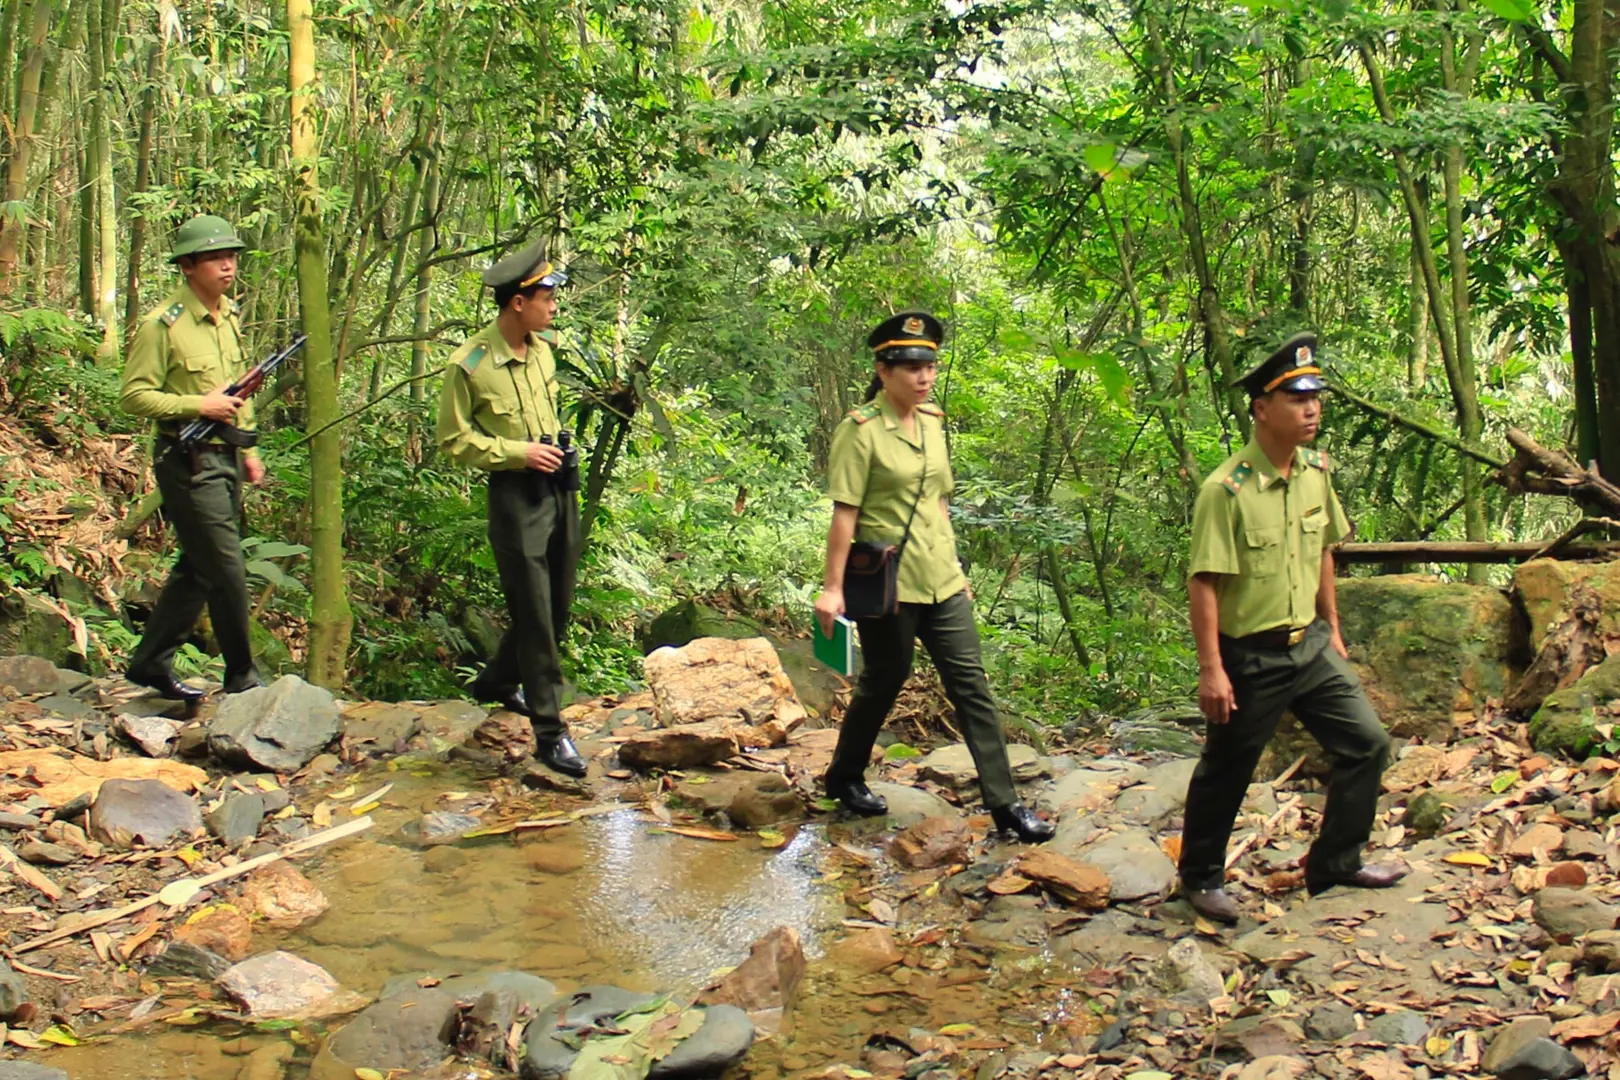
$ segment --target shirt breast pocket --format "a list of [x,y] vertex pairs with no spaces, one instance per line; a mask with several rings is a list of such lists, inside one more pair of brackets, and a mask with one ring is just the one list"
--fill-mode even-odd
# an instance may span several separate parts
[[516,404],[503,399],[487,399],[485,404],[490,420],[492,434],[505,437],[517,435],[521,426]]
[[1240,556],[1241,569],[1244,575],[1255,578],[1269,577],[1278,573],[1282,565],[1282,551],[1283,529],[1279,527],[1245,529]]
[[1307,561],[1319,558],[1324,545],[1325,529],[1328,518],[1325,512],[1304,517],[1301,521],[1302,554]]

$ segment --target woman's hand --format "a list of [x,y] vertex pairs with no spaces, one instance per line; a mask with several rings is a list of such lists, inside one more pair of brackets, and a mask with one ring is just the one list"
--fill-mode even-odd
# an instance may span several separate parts
[[845,608],[844,595],[841,587],[825,587],[817,599],[814,606],[815,616],[824,636],[828,638],[832,638],[835,619],[844,614]]

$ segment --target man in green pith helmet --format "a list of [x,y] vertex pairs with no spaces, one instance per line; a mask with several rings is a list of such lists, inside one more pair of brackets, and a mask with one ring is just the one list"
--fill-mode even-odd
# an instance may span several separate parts
[[556,364],[544,335],[557,313],[556,290],[567,282],[566,274],[549,260],[543,240],[499,261],[484,272],[482,282],[494,290],[497,318],[453,352],[444,376],[437,429],[438,443],[450,459],[488,471],[488,530],[511,622],[494,656],[470,688],[477,700],[496,702],[531,719],[540,763],[569,776],[585,776],[587,766],[576,750],[561,717],[562,678],[560,648],[572,604],[580,542],[576,466],[566,468],[568,434],[561,429]]
[[1347,536],[1351,528],[1333,488],[1327,454],[1307,448],[1320,427],[1322,381],[1314,333],[1292,337],[1240,381],[1250,398],[1255,437],[1205,480],[1195,503],[1189,589],[1191,620],[1198,653],[1200,706],[1207,720],[1206,742],[1189,787],[1179,871],[1182,893],[1197,912],[1219,922],[1236,923],[1241,909],[1224,890],[1226,846],[1255,768],[1284,711],[1292,711],[1333,760],[1320,832],[1304,861],[1305,884],[1312,896],[1334,886],[1391,887],[1408,872],[1399,862],[1363,866],[1361,855],[1373,824],[1383,771],[1390,758],[1391,742],[1349,664],[1339,625],[1331,545]]
[[[126,412],[156,421],[155,471],[165,516],[176,532],[181,552],[130,661],[125,677],[168,697],[193,703],[203,692],[174,678],[170,665],[174,653],[189,635],[205,603],[225,662],[224,690],[233,694],[263,685],[253,663],[249,633],[250,611],[239,528],[242,478],[255,485],[263,483],[264,469],[255,449],[257,435],[252,400],[227,395],[226,388],[247,371],[236,304],[227,294],[234,284],[243,243],[225,219],[201,214],[184,223],[176,233],[170,259],[185,279],[142,320],[123,373],[121,403]],[[220,422],[220,434],[188,452],[178,449],[177,438],[185,423],[199,417]]]

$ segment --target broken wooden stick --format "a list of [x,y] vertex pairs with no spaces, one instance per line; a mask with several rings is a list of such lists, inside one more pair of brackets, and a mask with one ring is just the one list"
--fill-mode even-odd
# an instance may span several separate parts
[[120,920],[161,902],[164,894],[176,895],[176,886],[186,884],[196,887],[176,907],[180,906],[205,887],[243,875],[263,866],[310,850],[365,830],[371,826],[373,820],[367,815],[293,842],[275,851],[195,879],[179,879],[166,885],[162,891],[126,905],[92,914],[68,927],[56,930],[15,947],[11,953],[22,953],[67,939],[88,930]]

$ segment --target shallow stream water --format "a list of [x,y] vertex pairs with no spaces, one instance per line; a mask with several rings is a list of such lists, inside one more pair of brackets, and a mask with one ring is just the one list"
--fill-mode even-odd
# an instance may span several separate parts
[[[328,896],[330,910],[307,928],[278,936],[256,930],[254,949],[284,948],[326,968],[346,988],[377,997],[391,980],[515,968],[543,976],[564,990],[599,982],[648,991],[691,993],[746,957],[751,943],[779,925],[798,931],[812,966],[789,1034],[758,1047],[744,1067],[760,1078],[840,1059],[856,1065],[866,1033],[885,1020],[936,1026],[996,1012],[984,980],[930,991],[863,989],[861,979],[889,981],[889,975],[849,976],[827,952],[847,913],[835,880],[844,864],[821,826],[803,826],[780,848],[768,849],[751,833],[731,843],[670,834],[644,812],[628,806],[558,826],[425,849],[402,843],[397,830],[425,810],[440,807],[448,779],[400,776],[369,832],[302,862],[301,869]],[[228,1045],[233,1031],[155,1026],[142,1033],[106,1037],[34,1058],[67,1070],[74,1080],[247,1080],[240,1045]],[[305,1045],[285,1075],[303,1077],[311,1048]],[[287,1035],[249,1035],[257,1044]]]

